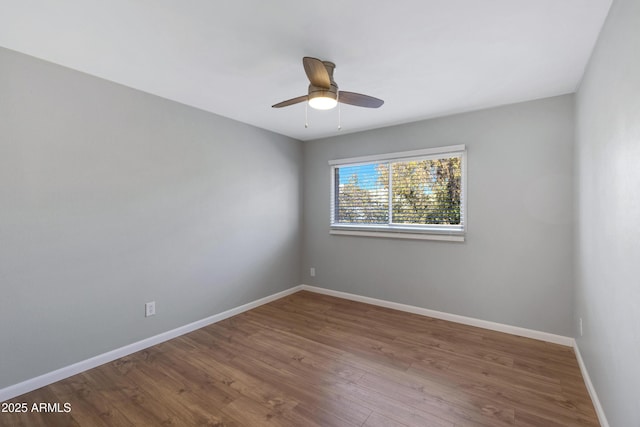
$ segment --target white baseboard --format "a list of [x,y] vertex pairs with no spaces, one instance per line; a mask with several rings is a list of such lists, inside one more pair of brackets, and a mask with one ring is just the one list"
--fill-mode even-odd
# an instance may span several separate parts
[[573,347],[574,343],[574,338],[503,324],[449,313],[447,313],[409,305],[382,300],[333,290],[306,285],[301,285],[300,289],[341,298],[370,304],[412,313],[477,327],[507,333],[515,335],[540,340],[562,345]]
[[13,398],[61,380],[120,358],[185,334],[233,316],[286,296],[301,290],[303,286],[296,286],[291,288],[206,318],[116,349],[56,370],[5,388],[0,389],[0,402]]
[[573,346],[579,366],[589,394],[590,396],[599,421],[601,426],[602,427],[610,427],[607,419],[594,387],[592,383],[588,372],[581,355],[577,342],[574,340]]

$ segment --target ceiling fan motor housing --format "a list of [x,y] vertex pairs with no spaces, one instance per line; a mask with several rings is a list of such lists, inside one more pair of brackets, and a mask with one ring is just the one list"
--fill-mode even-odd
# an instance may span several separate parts
[[335,99],[337,99],[337,95],[338,87],[332,83],[330,89],[323,88],[311,85],[309,85],[308,92],[309,100],[317,97],[325,97]]

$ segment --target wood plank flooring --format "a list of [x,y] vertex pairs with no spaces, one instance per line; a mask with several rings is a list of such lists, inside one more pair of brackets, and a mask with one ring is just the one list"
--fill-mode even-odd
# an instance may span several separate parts
[[0,414],[0,426],[305,426],[439,426],[443,427],[476,426],[599,426],[572,348],[303,291],[10,400],[15,402],[71,404],[71,413]]

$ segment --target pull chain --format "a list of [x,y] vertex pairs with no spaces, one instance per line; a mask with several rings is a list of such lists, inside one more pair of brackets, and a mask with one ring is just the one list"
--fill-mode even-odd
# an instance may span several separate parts
[[338,103],[338,130],[341,131],[341,108],[339,100],[339,92],[337,92],[336,96],[336,100]]

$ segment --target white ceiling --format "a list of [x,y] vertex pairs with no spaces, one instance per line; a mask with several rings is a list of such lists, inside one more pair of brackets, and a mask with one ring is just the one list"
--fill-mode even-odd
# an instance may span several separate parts
[[341,89],[370,95],[386,100],[379,110],[342,105],[342,134],[493,106],[569,93],[576,89],[612,0],[341,0],[310,1],[294,0],[58,0],[0,0],[0,46],[21,52],[246,123],[303,140],[337,135],[337,110],[322,112],[309,109],[309,128],[304,129],[305,103],[273,110],[271,104],[305,94],[308,83],[300,60],[305,55],[336,62],[335,78]]

